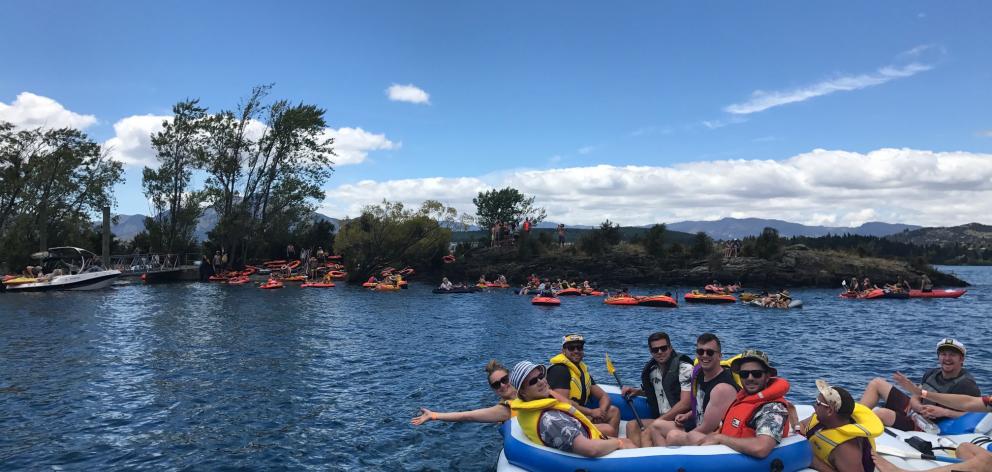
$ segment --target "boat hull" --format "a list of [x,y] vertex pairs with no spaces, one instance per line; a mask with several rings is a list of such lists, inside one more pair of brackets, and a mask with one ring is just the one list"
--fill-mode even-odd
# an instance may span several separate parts
[[91,272],[80,274],[58,276],[53,278],[49,281],[11,285],[6,287],[6,292],[34,292],[57,291],[71,290],[75,291],[96,290],[107,288],[122,274],[117,270],[107,270],[105,271]]

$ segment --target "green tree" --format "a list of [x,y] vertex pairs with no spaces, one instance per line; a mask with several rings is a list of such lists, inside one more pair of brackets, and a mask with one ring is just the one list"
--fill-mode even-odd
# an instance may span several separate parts
[[95,231],[90,220],[104,206],[113,206],[113,186],[122,181],[123,165],[108,158],[99,145],[79,130],[69,128],[45,130],[41,129],[18,130],[10,123],[0,123],[0,224],[0,260],[9,260],[15,267],[26,261],[25,255],[36,250],[59,245],[88,246]]
[[700,231],[695,234],[690,251],[691,258],[703,258],[709,255],[712,251],[712,239],[704,232]]
[[146,221],[146,228],[155,247],[149,248],[150,251],[182,252],[194,242],[193,232],[202,213],[201,205],[206,195],[201,191],[193,191],[190,185],[193,171],[201,167],[204,161],[204,128],[207,117],[207,109],[200,106],[198,99],[188,99],[173,105],[173,120],[163,122],[163,130],[152,135],[152,145],[155,149],[159,163],[158,169],[144,167],[142,184],[145,196],[149,198],[152,204],[154,215]]
[[648,254],[657,257],[664,257],[664,249],[666,226],[665,224],[654,224],[648,231],[644,238],[642,243]]
[[529,218],[533,226],[545,220],[546,212],[544,208],[534,206],[535,197],[528,197],[514,188],[508,187],[503,189],[480,192],[473,202],[476,206],[477,224],[484,230],[491,228],[496,222],[511,223],[519,226],[525,218]]
[[345,222],[336,237],[335,251],[344,256],[345,263],[352,280],[362,280],[388,266],[399,267],[405,266],[430,267],[440,264],[441,257],[448,253],[451,230],[444,227],[436,218],[438,214],[451,214],[447,208],[438,208],[431,201],[427,202],[415,211],[405,208],[403,203],[384,201],[379,205],[367,205],[359,217]]
[[596,229],[585,233],[579,240],[577,245],[582,252],[591,255],[598,255],[604,253],[621,241],[622,237],[619,225],[611,222],[607,219]]
[[770,259],[779,252],[780,246],[780,239],[778,231],[776,229],[769,227],[765,227],[760,235],[755,242],[755,252],[758,257],[766,259]]

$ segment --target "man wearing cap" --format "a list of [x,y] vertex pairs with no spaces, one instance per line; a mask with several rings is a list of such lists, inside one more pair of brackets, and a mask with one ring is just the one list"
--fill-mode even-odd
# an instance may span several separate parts
[[[611,404],[608,394],[596,384],[584,362],[584,337],[579,334],[568,334],[563,337],[561,353],[550,359],[551,366],[547,369],[548,383],[551,389],[564,398],[568,398],[578,410],[595,422],[607,425],[604,432],[611,435],[616,435],[619,430],[620,416],[619,409]],[[598,399],[598,406],[591,408],[587,405],[592,398]]]
[[[664,332],[655,332],[648,337],[648,345],[651,357],[644,367],[641,374],[641,388],[625,386],[620,389],[623,395],[641,395],[645,397],[654,418],[671,421],[679,414],[689,411],[691,404],[691,378],[693,370],[692,359],[685,355],[677,353],[671,343],[669,335]],[[627,437],[642,447],[647,447],[652,445],[649,433],[642,436],[639,426],[634,422],[627,422]],[[647,427],[654,419],[644,418],[641,422]]]
[[[954,418],[961,416],[963,412],[939,406],[928,400],[915,396],[909,396],[882,378],[875,378],[868,385],[861,399],[861,404],[875,409],[876,413],[886,425],[905,431],[925,431],[936,434],[939,430],[933,421],[945,418]],[[980,390],[970,373],[963,367],[966,349],[962,343],[952,338],[943,338],[937,345],[939,367],[927,371],[923,376],[921,382],[925,389],[933,392],[980,396]],[[885,401],[884,407],[876,407],[881,399]]]
[[609,437],[600,430],[599,426],[580,411],[566,397],[562,397],[550,390],[546,377],[546,370],[544,366],[525,361],[521,361],[514,366],[510,374],[510,383],[517,389],[517,399],[510,401],[510,407],[517,415],[518,422],[525,435],[534,443],[589,457],[599,457],[620,449],[637,447],[628,440]]
[[874,446],[874,439],[883,433],[884,426],[879,418],[866,406],[855,403],[849,392],[841,387],[832,386],[823,380],[816,380],[818,394],[814,404],[814,414],[801,424],[801,431],[808,438],[814,453],[812,468],[821,471],[856,472],[873,472],[875,468],[872,453]]
[[766,457],[790,432],[788,407],[784,397],[789,390],[789,384],[785,379],[777,377],[777,370],[771,366],[767,354],[757,350],[746,350],[732,362],[731,369],[741,377],[742,388],[724,416],[720,432],[711,434],[705,437],[701,444],[706,445],[723,444],[734,450],[760,459]]
[[736,398],[738,387],[730,370],[721,365],[722,351],[721,343],[714,333],[704,333],[697,338],[696,351],[699,364],[692,376],[691,385],[693,396],[690,411],[677,415],[673,421],[654,421],[649,428],[652,444],[656,446],[698,444],[709,434],[718,431],[722,420],[727,410]]

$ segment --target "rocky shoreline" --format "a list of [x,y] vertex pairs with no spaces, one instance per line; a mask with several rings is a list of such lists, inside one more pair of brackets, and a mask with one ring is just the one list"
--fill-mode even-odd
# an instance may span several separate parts
[[532,273],[552,279],[559,278],[574,281],[590,280],[602,287],[615,287],[625,285],[668,285],[701,287],[715,280],[725,283],[740,282],[746,287],[771,290],[786,287],[824,287],[841,288],[841,280],[868,277],[880,286],[901,277],[908,279],[914,287],[919,285],[920,276],[925,272],[936,287],[962,287],[970,285],[965,281],[932,268],[920,269],[902,261],[858,256],[842,252],[810,250],[801,244],[785,248],[770,260],[753,257],[712,257],[704,259],[658,259],[637,251],[615,250],[601,256],[592,257],[567,249],[549,251],[543,255],[520,261],[514,248],[485,248],[472,250],[462,255],[455,263],[446,264],[434,271],[436,276],[445,276],[452,280],[474,282],[483,273],[490,280],[503,273],[513,284],[519,285]]

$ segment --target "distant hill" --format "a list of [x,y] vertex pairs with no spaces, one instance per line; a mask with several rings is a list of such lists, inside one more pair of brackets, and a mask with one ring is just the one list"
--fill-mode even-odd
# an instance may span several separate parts
[[[453,231],[451,241],[454,243],[475,241],[489,238],[489,231],[471,230],[469,231]],[[665,239],[666,243],[678,243],[684,245],[690,245],[695,235],[678,231],[666,230]],[[566,226],[566,241],[574,243],[585,234],[596,229],[591,226]],[[649,231],[650,227],[620,227],[623,240],[629,240],[633,238],[643,236]],[[557,235],[556,231],[557,223],[550,227],[538,227],[531,232],[535,237],[541,233],[549,233],[556,242]]]
[[724,218],[716,221],[686,221],[668,224],[666,229],[694,234],[701,231],[718,240],[739,239],[749,236],[758,236],[765,227],[775,228],[782,237],[801,236],[816,237],[832,234],[838,235],[849,234],[867,236],[885,236],[901,232],[905,230],[914,230],[921,227],[916,225],[894,224],[879,222],[869,222],[857,227],[841,227],[811,226],[774,219],[744,218]]
[[[144,230],[144,220],[146,216],[141,214],[127,215],[117,215],[119,223],[111,225],[111,232],[115,235],[118,240],[129,241],[136,235]],[[215,227],[218,221],[218,217],[216,211],[212,208],[207,208],[199,220],[197,225],[194,231],[194,235],[197,241],[204,241],[208,239],[207,233]],[[314,221],[330,221],[334,226],[334,231],[337,232],[341,225],[341,220],[329,217],[320,213],[314,212]],[[98,228],[100,223],[96,222]]]
[[970,223],[964,225],[949,227],[929,227],[912,230],[886,236],[890,240],[922,246],[943,246],[956,244],[977,249],[992,247],[992,226],[975,223]]

